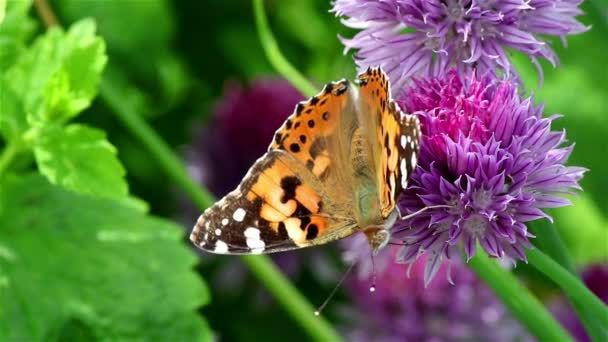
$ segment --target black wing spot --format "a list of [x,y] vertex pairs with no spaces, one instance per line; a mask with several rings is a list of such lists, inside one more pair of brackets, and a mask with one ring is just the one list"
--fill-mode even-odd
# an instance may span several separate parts
[[330,113],[326,111],[326,113],[325,111],[322,115],[322,118],[326,121],[328,121],[330,116]]
[[285,203],[289,200],[295,198],[296,188],[302,184],[300,180],[297,177],[293,176],[288,176],[281,179],[281,188],[283,189],[284,193],[281,199],[281,203]]
[[306,234],[306,238],[307,240],[311,240],[317,237],[318,233],[318,227],[316,224],[312,224],[308,226]]
[[348,90],[349,85],[348,81],[346,81],[341,84],[341,87],[337,88],[335,92],[336,95],[341,95]]
[[285,124],[287,129],[291,129],[292,125],[292,122],[289,118],[286,122],[286,124]]
[[314,128],[315,124],[314,120],[309,120],[308,123],[307,122],[309,128]]
[[290,146],[290,151],[296,153],[300,152],[300,148],[299,144],[295,143],[292,143]]
[[311,221],[311,218],[309,216],[305,216],[300,218],[300,227],[303,232]]
[[306,143],[307,139],[305,135],[300,135],[299,140],[300,138],[301,143],[304,144]]
[[319,102],[319,98],[318,98],[315,96],[310,99],[310,104],[315,105]]
[[278,230],[279,238],[282,240],[288,239],[289,236],[288,235],[285,224],[282,222],[280,222],[278,226]]
[[301,115],[302,109],[303,111],[304,105],[302,103],[298,103],[296,107],[296,114],[297,116]]

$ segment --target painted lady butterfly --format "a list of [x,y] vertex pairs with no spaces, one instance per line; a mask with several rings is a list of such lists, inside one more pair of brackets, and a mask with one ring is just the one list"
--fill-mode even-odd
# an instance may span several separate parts
[[363,232],[375,253],[387,244],[390,236],[389,230],[399,216],[396,202],[399,195],[407,186],[408,177],[416,166],[420,135],[420,125],[416,116],[403,114],[391,97],[388,76],[379,68],[371,68],[359,75],[356,82],[360,87],[352,87],[347,79],[327,84],[321,93],[297,105],[294,112],[276,133],[267,153],[256,161],[237,188],[204,212],[199,218],[190,236],[195,245],[206,251],[222,254],[255,254],[276,252],[322,244],[346,237],[356,232]]

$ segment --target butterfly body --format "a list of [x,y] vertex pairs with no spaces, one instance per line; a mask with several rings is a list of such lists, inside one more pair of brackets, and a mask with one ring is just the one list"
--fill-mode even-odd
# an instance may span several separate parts
[[254,254],[275,252],[322,244],[360,232],[364,232],[374,251],[378,251],[388,242],[390,229],[398,216],[395,208],[397,197],[407,185],[407,179],[415,167],[419,141],[419,122],[415,116],[403,114],[390,97],[388,78],[380,69],[370,69],[358,77],[358,89],[345,80],[327,84],[323,91],[306,102],[298,104],[294,112],[276,133],[267,153],[257,160],[237,188],[204,212],[199,218],[191,235],[191,240],[201,249],[220,254]]

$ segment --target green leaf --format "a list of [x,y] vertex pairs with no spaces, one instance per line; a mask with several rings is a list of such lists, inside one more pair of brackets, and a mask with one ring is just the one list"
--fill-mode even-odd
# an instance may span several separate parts
[[33,125],[42,125],[46,122],[65,122],[89,106],[96,93],[101,74],[106,62],[105,45],[102,39],[95,35],[95,23],[90,20],[84,20],[73,25],[67,33],[58,28],[53,28],[36,40],[32,48],[22,55],[8,72],[7,76],[13,89],[23,100],[28,117],[28,121]]
[[21,101],[8,84],[8,82],[4,78],[0,76],[0,133],[6,141],[15,141],[19,139],[21,134],[27,130],[28,126],[26,120],[26,116]]
[[83,193],[109,197],[121,197],[126,195],[128,191],[125,179],[125,171],[116,155],[116,150],[112,144],[107,141],[104,132],[93,128],[78,124],[72,124],[65,127],[55,127],[47,128],[34,143],[34,152],[37,164],[41,173],[52,183],[61,185],[69,189]]
[[[10,1],[6,4],[6,11],[4,20],[0,20],[0,70],[5,70],[14,63],[18,55],[25,50],[25,44],[33,34],[36,27],[35,21],[28,16],[28,12],[31,6],[31,0],[21,0],[19,1]],[[0,0],[0,12],[2,12],[3,5],[1,4],[3,0]]]
[[[183,101],[189,93],[192,80],[184,62],[172,47],[176,37],[177,26],[174,18],[172,1],[165,0],[144,1],[138,0],[100,1],[60,0],[54,2],[57,13],[69,22],[85,17],[93,17],[98,24],[98,30],[106,42],[111,63],[133,84],[144,90],[148,107],[144,112],[148,116],[161,114]],[[138,20],[124,20],[124,13],[137,13]],[[140,94],[126,94],[134,97]],[[151,34],[151,25],[153,25],[153,34]]]
[[3,204],[0,214],[0,341],[98,340],[211,341],[211,334],[206,322],[194,311],[209,301],[208,289],[192,269],[197,261],[196,256],[184,245],[182,228],[170,222],[147,215],[141,211],[112,200],[95,198],[67,191],[52,185],[37,174],[22,178],[6,177],[1,185],[0,200]]

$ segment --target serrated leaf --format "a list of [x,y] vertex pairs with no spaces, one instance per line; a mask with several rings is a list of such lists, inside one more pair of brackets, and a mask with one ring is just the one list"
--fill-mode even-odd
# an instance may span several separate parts
[[47,122],[62,123],[70,119],[89,106],[96,93],[101,74],[106,62],[105,45],[102,39],[95,35],[95,23],[90,20],[83,20],[73,25],[67,33],[58,28],[53,28],[37,39],[31,48],[27,50],[7,72],[7,76],[13,89],[23,100],[30,124],[37,126],[43,126]]
[[2,180],[0,198],[3,205],[0,215],[0,341],[105,340],[194,341],[211,341],[210,332],[205,322],[194,310],[208,302],[208,292],[202,281],[192,270],[197,258],[183,243],[183,230],[173,223],[156,218],[112,200],[96,198],[74,193],[52,185],[37,174],[22,178],[12,177]]
[[107,141],[103,131],[78,124],[71,124],[64,127],[50,127],[44,130],[39,139],[35,140],[34,153],[39,170],[51,183],[60,185],[72,190],[92,195],[118,198],[126,195],[128,191],[125,179],[125,171],[116,155],[116,150],[112,144]]

